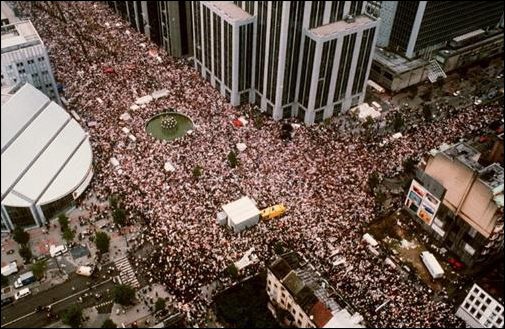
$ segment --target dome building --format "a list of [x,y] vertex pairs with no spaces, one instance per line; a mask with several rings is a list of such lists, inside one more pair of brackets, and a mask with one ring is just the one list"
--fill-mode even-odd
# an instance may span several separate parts
[[1,127],[1,231],[9,231],[18,226],[29,228],[41,226],[62,212],[74,206],[74,202],[84,191],[93,177],[92,162],[92,151],[88,135],[79,124],[60,106],[27,82],[12,95],[6,95],[2,92]]

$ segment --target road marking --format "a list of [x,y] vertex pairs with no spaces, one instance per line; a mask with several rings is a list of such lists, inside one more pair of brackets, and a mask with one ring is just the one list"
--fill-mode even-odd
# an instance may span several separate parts
[[[110,278],[106,280],[99,283],[94,286],[87,288],[72,295],[68,296],[53,303],[46,306],[52,306],[69,299],[88,291],[93,288],[95,288],[108,282],[112,280],[112,278]],[[37,310],[32,312],[24,315],[7,323],[2,324],[2,327],[4,327],[19,321],[23,319],[33,315],[37,313]]]

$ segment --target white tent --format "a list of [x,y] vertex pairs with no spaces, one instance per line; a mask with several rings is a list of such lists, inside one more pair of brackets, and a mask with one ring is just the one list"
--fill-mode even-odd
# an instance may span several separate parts
[[152,101],[153,99],[154,98],[150,95],[147,95],[136,99],[135,103],[138,105],[146,104]]
[[155,99],[156,99],[168,96],[168,90],[166,89],[163,89],[155,91],[150,95]]
[[247,147],[245,143],[237,143],[236,146],[238,150],[238,151],[242,152],[245,151],[245,150]]
[[234,230],[234,232],[239,232],[247,228],[257,224],[259,220],[259,216],[260,212],[251,198],[247,197],[243,197],[238,200],[234,201],[223,206],[222,207],[228,218],[228,226]]
[[120,165],[119,160],[118,162],[117,158],[113,157],[111,158],[110,159],[110,164],[114,167],[116,167]]
[[164,168],[166,171],[173,172],[175,171],[175,167],[169,162],[167,161],[164,166]]
[[131,119],[132,117],[128,114],[130,113],[124,112],[126,113],[123,113],[120,117],[121,120],[126,121]]

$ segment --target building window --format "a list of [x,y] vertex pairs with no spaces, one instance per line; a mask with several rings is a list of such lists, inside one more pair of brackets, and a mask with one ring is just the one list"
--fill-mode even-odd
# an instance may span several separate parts
[[7,212],[14,227],[19,226],[24,228],[25,227],[30,227],[35,225],[36,223],[31,211],[30,208],[26,207],[17,207],[5,206]]
[[302,324],[301,320],[299,319],[298,318],[297,322],[300,327]]
[[477,232],[474,228],[470,228],[469,232],[468,230],[468,235],[473,238],[475,237]]
[[44,57],[39,57],[38,60],[39,62],[44,61]]

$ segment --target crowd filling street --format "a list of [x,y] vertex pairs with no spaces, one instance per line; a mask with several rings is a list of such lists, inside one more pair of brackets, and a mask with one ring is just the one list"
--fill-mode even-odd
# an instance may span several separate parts
[[[279,241],[306,256],[346,297],[373,327],[443,327],[462,326],[461,320],[455,317],[452,301],[442,294],[436,298],[428,288],[405,279],[396,271],[374,257],[360,241],[366,227],[374,218],[374,199],[367,184],[369,174],[375,171],[392,176],[407,157],[417,157],[445,142],[451,143],[478,131],[501,115],[501,106],[494,104],[446,109],[450,114],[405,130],[402,137],[380,146],[381,139],[368,139],[334,119],[331,124],[297,128],[294,137],[288,143],[280,138],[282,124],[266,118],[260,127],[252,118],[255,110],[249,104],[234,109],[187,61],[170,57],[161,49],[157,50],[160,60],[149,51],[157,47],[143,35],[138,33],[103,3],[83,2],[59,2],[65,18],[52,6],[49,12],[25,4],[24,13],[30,17],[48,49],[56,79],[64,85],[64,97],[69,101],[68,109],[78,113],[92,143],[94,162],[94,177],[85,194],[105,200],[112,194],[119,194],[132,222],[141,217],[146,224],[134,248],[153,247],[148,255],[131,258],[132,266],[152,283],[160,282],[175,299],[178,308],[189,313],[191,323],[203,325],[208,304],[200,295],[200,288],[218,279],[227,280],[226,267],[253,246],[264,267],[274,254],[274,245]],[[215,219],[222,206],[245,195],[252,197],[260,209],[281,202],[287,207],[286,215],[279,219],[259,224],[238,234],[218,225]],[[148,119],[171,108],[190,117],[195,125],[193,133],[169,142],[156,140],[145,131]],[[136,99],[166,87],[169,96],[152,101],[143,108],[129,110]],[[238,153],[239,165],[234,169],[228,165],[227,156],[237,143],[246,143],[247,149]],[[329,258],[334,249],[338,249],[349,266],[333,268]],[[249,117],[249,124],[237,128],[230,123],[242,114]],[[121,130],[124,126],[137,138],[134,142]],[[204,170],[200,177],[194,177],[193,170],[198,165]],[[121,171],[110,164],[111,156],[118,159]],[[175,167],[174,173],[163,169],[167,160]],[[131,120],[119,120],[124,111],[130,114]],[[377,307],[387,300],[388,304],[376,312]],[[92,210],[99,214],[101,207]]]

